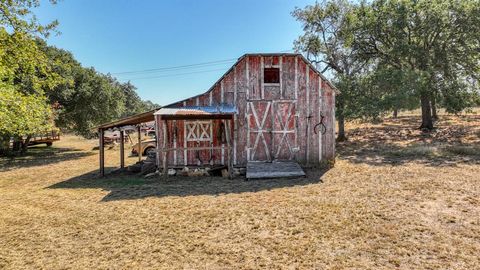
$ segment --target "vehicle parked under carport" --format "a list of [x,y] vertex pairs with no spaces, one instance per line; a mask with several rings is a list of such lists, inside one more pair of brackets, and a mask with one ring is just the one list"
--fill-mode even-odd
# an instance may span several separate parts
[[[156,140],[154,139],[149,139],[141,142],[141,147],[140,147],[142,155],[144,155],[144,156],[151,152],[155,152],[156,150]],[[139,144],[137,143],[132,146],[131,156],[137,156],[138,154]]]

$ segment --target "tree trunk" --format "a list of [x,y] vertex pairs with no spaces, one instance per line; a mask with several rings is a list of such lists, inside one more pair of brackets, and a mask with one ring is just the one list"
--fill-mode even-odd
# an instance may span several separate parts
[[436,105],[436,100],[434,95],[432,95],[431,100],[431,104],[432,116],[433,120],[438,120],[437,110]]
[[11,154],[10,151],[10,137],[8,136],[1,136],[0,139],[0,156],[7,156]]
[[339,142],[346,141],[347,139],[345,132],[345,115],[344,113],[345,105],[342,94],[341,96],[340,94],[336,99],[336,104],[335,104],[337,108],[336,111],[336,116],[338,123],[338,130],[337,139],[335,139]]
[[343,114],[344,113],[338,113],[337,117],[338,121],[338,130],[337,141],[339,141],[339,142],[347,140],[345,133],[345,118]]
[[29,142],[31,138],[31,136],[27,136],[27,138],[22,142],[21,149],[21,153],[23,154],[27,152]]
[[393,118],[396,118],[394,119],[398,118],[398,109],[394,109],[393,114]]
[[20,152],[21,148],[21,139],[17,138],[14,138],[14,140],[12,146],[12,152],[16,153]]
[[429,95],[424,93],[422,94],[421,95],[421,99],[422,119],[422,123],[420,127],[420,129],[431,130],[433,129],[432,108],[431,110]]

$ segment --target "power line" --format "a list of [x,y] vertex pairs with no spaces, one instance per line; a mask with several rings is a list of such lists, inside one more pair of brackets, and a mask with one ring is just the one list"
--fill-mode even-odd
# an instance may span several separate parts
[[139,77],[135,78],[125,79],[126,80],[131,80],[150,79],[158,78],[171,77],[184,75],[195,74],[211,72],[225,70],[225,68],[220,69],[206,70],[205,70],[193,72],[180,73],[174,74],[168,74],[157,76],[143,77]]
[[[239,59],[233,58],[232,59],[228,59],[213,61],[198,63],[176,66],[164,67],[132,71],[126,71],[122,72],[112,73],[110,74],[115,75],[122,77],[122,75],[137,75],[154,73],[158,73],[174,71],[188,70],[200,68],[209,67],[228,64],[233,63]],[[124,80],[129,80],[148,79],[168,77],[184,75],[201,73],[217,71],[225,69],[215,69],[213,70],[206,70],[191,72],[171,74],[167,74],[163,75],[147,77],[131,78],[124,78]],[[284,53],[294,51],[291,49],[287,50],[280,51],[280,53]]]
[[164,71],[168,71],[182,69],[196,68],[224,64],[230,63],[235,61],[238,59],[227,59],[223,60],[213,61],[200,63],[185,65],[178,66],[164,67],[151,69],[132,71],[119,72],[115,73],[110,73],[113,75],[136,74],[143,73],[147,73]]
[[[213,61],[198,63],[184,65],[176,66],[164,67],[132,71],[126,71],[122,72],[110,73],[113,75],[128,75],[133,74],[152,73],[170,71],[186,69],[191,69],[203,67],[219,65],[226,64],[234,62],[238,60],[238,58],[230,58],[232,59],[228,59]],[[279,52],[281,53],[285,53],[295,51],[292,49],[288,49],[290,50],[285,50]]]

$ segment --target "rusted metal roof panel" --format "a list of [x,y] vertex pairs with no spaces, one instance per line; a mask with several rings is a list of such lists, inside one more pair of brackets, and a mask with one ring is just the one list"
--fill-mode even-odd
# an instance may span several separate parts
[[97,129],[106,129],[120,127],[131,125],[135,125],[152,121],[154,121],[154,112],[159,109],[156,109],[141,113],[124,118],[108,123],[100,124],[102,125],[97,126]]
[[171,108],[163,108],[154,113],[156,115],[171,116],[195,116],[218,115],[232,115],[237,113],[236,107],[232,105],[219,105],[217,106],[190,106]]

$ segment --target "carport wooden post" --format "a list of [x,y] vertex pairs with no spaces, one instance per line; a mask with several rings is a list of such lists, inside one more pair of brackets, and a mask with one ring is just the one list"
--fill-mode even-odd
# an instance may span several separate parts
[[100,176],[102,176],[102,178],[105,174],[104,163],[104,130],[100,128],[98,131],[99,133],[99,154]]
[[137,127],[138,143],[138,158],[139,162],[140,162],[142,158],[141,147],[142,149],[141,144],[141,125],[138,125]]
[[125,167],[124,156],[124,131],[122,130],[120,130],[120,139],[121,137],[120,144],[120,167],[123,168]]

